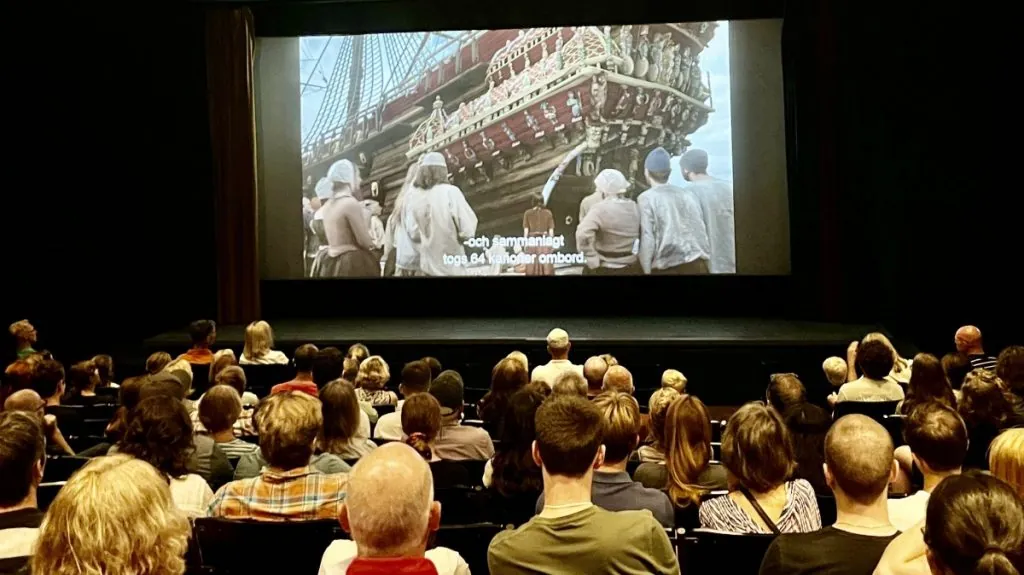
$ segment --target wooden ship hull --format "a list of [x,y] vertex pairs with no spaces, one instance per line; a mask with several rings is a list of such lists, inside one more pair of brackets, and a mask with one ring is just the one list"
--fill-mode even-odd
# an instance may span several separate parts
[[402,185],[408,166],[427,152],[438,151],[446,156],[452,183],[460,187],[479,219],[477,236],[522,235],[523,212],[531,206],[532,196],[545,190],[546,205],[555,214],[556,235],[565,235],[568,251],[575,251],[575,229],[581,198],[594,191],[593,179],[602,168],[617,168],[634,182],[631,195],[644,191],[643,161],[648,152],[659,145],[678,155],[690,144],[686,137],[705,123],[712,110],[709,90],[700,73],[698,56],[715,32],[714,22],[647,26],[548,28],[481,32],[442,64],[428,71],[412,91],[377,105],[373,112],[327,133],[303,150],[303,175],[308,186],[324,175],[333,162],[347,157],[360,168],[362,195],[379,201],[386,219]]

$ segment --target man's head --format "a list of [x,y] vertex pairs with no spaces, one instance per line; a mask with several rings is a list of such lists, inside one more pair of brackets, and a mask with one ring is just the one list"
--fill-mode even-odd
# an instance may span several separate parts
[[661,147],[657,147],[648,154],[644,162],[645,173],[648,183],[652,186],[663,184],[667,182],[671,173],[671,158],[667,151]]
[[966,355],[984,354],[982,343],[982,335],[980,329],[973,325],[961,326],[956,332],[954,341],[957,351]]
[[[365,557],[423,557],[429,534],[439,528],[441,509],[439,503],[433,501],[433,483],[430,468],[425,459],[404,443],[395,442],[382,446],[361,458],[349,476],[345,501],[341,509],[340,522],[344,530],[349,532],[357,545],[359,555]],[[381,497],[381,486],[392,486],[388,497]]]
[[6,367],[4,375],[4,382],[13,390],[32,388],[36,364],[24,359],[20,359],[13,362]]
[[569,370],[561,373],[556,379],[552,387],[552,394],[565,394],[576,395],[585,398],[587,397],[588,388],[587,381],[579,373],[574,370]]
[[19,346],[25,346],[34,344],[37,340],[37,332],[33,325],[27,320],[20,320],[9,325],[9,332]]
[[32,378],[32,388],[45,400],[50,400],[61,397],[65,390],[65,375],[63,366],[57,360],[47,359],[39,362],[35,367]]
[[533,460],[542,468],[547,482],[549,476],[561,476],[580,479],[604,463],[603,429],[604,422],[602,413],[591,401],[574,396],[549,397],[538,409],[535,417],[536,437],[533,446]]
[[609,366],[605,360],[598,356],[592,356],[585,361],[583,371],[584,377],[588,382],[589,395],[596,395],[600,393],[603,384],[603,380]]
[[312,455],[316,439],[322,428],[322,413],[320,401],[305,393],[293,392],[275,394],[263,400],[256,417],[260,440],[260,450],[270,466],[282,470],[289,470],[307,466]]
[[110,383],[114,376],[114,369],[113,358],[109,355],[102,354],[94,356],[91,360],[95,367],[101,383],[105,386]]
[[838,504],[842,505],[845,498],[863,505],[869,505],[885,499],[888,485],[896,475],[896,465],[893,458],[894,449],[890,434],[878,423],[865,415],[851,414],[841,418],[834,423],[826,435],[824,472],[827,483],[837,496]]
[[915,407],[904,423],[904,437],[918,465],[924,474],[956,472],[960,470],[967,452],[968,444],[968,434],[964,422],[955,410],[938,402],[926,402]]
[[307,343],[302,345],[297,348],[293,356],[294,365],[298,373],[311,374],[313,369],[313,365],[319,351],[316,345]]
[[784,374],[772,374],[770,378],[770,382],[766,392],[767,403],[774,408],[781,414],[786,412],[789,408],[806,401],[806,389],[802,383],[794,373],[786,373]]
[[426,356],[420,359],[427,364],[430,370],[431,374],[431,379],[436,378],[443,370],[442,365],[438,359],[434,357],[430,356]]
[[145,369],[148,374],[156,374],[163,370],[172,361],[172,357],[168,352],[158,351],[150,355],[147,359],[145,365]]
[[997,376],[1001,379],[1010,391],[1019,397],[1024,398],[1024,346],[1014,345],[1006,348],[999,354],[997,362],[996,371]]
[[894,365],[895,359],[892,349],[883,341],[873,338],[866,338],[857,346],[856,357],[857,364],[865,377],[875,380],[881,380],[888,376]]
[[623,366],[616,365],[608,368],[603,379],[602,386],[602,391],[615,391],[628,394],[632,394],[634,390],[633,378],[630,372]]
[[708,156],[707,152],[701,149],[692,148],[682,155],[679,162],[684,177],[687,181],[691,181],[695,175],[706,175],[708,167]]
[[313,360],[312,375],[314,383],[319,386],[323,386],[336,379],[341,379],[344,369],[344,355],[341,350],[335,347],[327,347],[318,351],[316,358]]
[[189,329],[189,334],[193,347],[198,348],[208,348],[213,344],[216,338],[216,323],[212,320],[198,320],[191,323]]
[[962,387],[964,380],[969,372],[973,369],[967,356],[958,352],[948,353],[941,358],[941,365],[943,370],[953,389],[958,390]]
[[401,374],[401,382],[399,386],[399,390],[405,398],[420,393],[424,393],[429,390],[431,379],[431,372],[427,363],[421,360],[418,360],[404,364]]
[[822,364],[822,368],[829,383],[837,388],[846,382],[848,367],[847,362],[841,357],[833,356],[826,359]]
[[3,404],[3,411],[21,411],[35,413],[40,416],[44,415],[45,402],[36,391],[29,389],[23,389],[15,392],[6,398]]
[[673,369],[668,369],[663,372],[661,380],[661,388],[670,388],[681,394],[685,392],[688,381],[684,374],[677,370]]
[[636,448],[639,441],[640,419],[639,407],[635,399],[629,394],[613,391],[608,391],[596,397],[593,401],[594,405],[602,412],[604,425],[603,434],[603,442],[606,448],[605,463],[613,465],[623,462]]
[[35,490],[42,479],[45,456],[45,443],[43,429],[40,418],[36,414],[20,411],[2,411],[0,415],[0,510],[26,504],[34,505]]
[[442,416],[447,419],[456,418],[461,414],[464,406],[464,385],[461,376],[455,370],[444,370],[430,383],[429,392],[439,401]]
[[199,419],[206,430],[212,433],[218,433],[231,430],[242,412],[242,405],[240,395],[232,386],[222,385],[215,385],[206,391],[199,405]]
[[148,377],[139,390],[139,400],[141,401],[150,397],[161,396],[170,396],[180,401],[186,399],[186,391],[180,380],[167,372],[163,372]]
[[550,331],[546,338],[548,351],[552,359],[567,359],[571,345],[568,334],[564,329],[556,328]]

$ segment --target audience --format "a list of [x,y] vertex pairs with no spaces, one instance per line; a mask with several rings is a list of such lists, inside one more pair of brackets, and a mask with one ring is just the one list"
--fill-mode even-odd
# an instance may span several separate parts
[[533,449],[533,458],[542,469],[544,489],[544,506],[538,515],[517,530],[500,532],[490,543],[488,554],[489,570],[493,573],[543,573],[551,575],[586,573],[632,573],[679,574],[679,568],[673,549],[662,527],[647,510],[611,512],[594,505],[591,498],[593,474],[604,462],[603,432],[605,425],[601,411],[593,404],[581,398],[563,395],[554,397],[542,404],[536,413],[536,439]]
[[39,422],[42,426],[46,442],[46,450],[48,455],[75,455],[75,451],[70,447],[58,426],[57,416],[45,413],[45,403],[36,391],[29,389],[23,389],[15,392],[6,398],[3,404],[3,409],[10,412],[17,411],[27,412],[39,418]]
[[38,536],[43,514],[37,507],[37,489],[42,479],[45,462],[45,439],[40,419],[33,413],[6,410],[0,413],[0,573],[14,573],[27,564]]
[[592,356],[585,361],[583,368],[583,374],[588,384],[588,397],[594,397],[600,394],[602,390],[604,376],[607,371],[609,366],[604,358],[597,356]]
[[499,434],[500,444],[495,447],[495,454],[485,465],[482,482],[485,487],[493,487],[502,497],[516,497],[521,495],[538,494],[543,490],[543,484],[540,468],[534,460],[532,454],[532,446],[536,437],[535,420],[537,410],[544,401],[544,397],[530,390],[522,389],[513,394],[508,401]]
[[853,401],[867,402],[888,401],[899,401],[904,399],[904,389],[888,375],[894,370],[896,357],[888,340],[872,339],[866,336],[855,350],[855,360],[863,375],[859,378],[842,385],[834,402]]
[[620,365],[615,365],[608,368],[603,379],[602,388],[603,392],[613,391],[632,395],[634,391],[634,387],[632,374],[624,367]]
[[442,424],[440,432],[434,446],[435,456],[443,460],[488,460],[495,454],[492,440],[485,429],[461,425],[461,417],[464,406],[464,386],[461,376],[453,370],[446,370],[437,376],[430,384],[429,393],[436,398],[441,408]]
[[349,347],[343,359],[343,371],[341,377],[353,383],[358,375],[359,369],[363,361],[367,359],[370,355],[368,348],[364,345],[360,343],[356,343]]
[[37,340],[37,332],[34,326],[27,319],[12,323],[9,327],[9,332],[14,340],[18,359],[24,359],[31,355],[37,353],[33,346]]
[[641,463],[663,463],[665,459],[665,425],[668,408],[681,394],[674,387],[661,387],[651,395],[648,405],[649,415],[649,432],[648,436],[649,444],[640,446],[637,451],[638,458]]
[[160,352],[155,352],[148,357],[145,364],[145,370],[147,374],[154,375],[164,370],[167,365],[171,363],[172,359],[171,355],[167,352],[159,351]]
[[1006,482],[1014,488],[1020,497],[1024,499],[1024,428],[1015,428],[1004,431],[991,442],[989,450],[989,469],[990,473]]
[[356,389],[349,382],[340,379],[332,382],[323,388],[320,398],[322,405],[323,428],[318,443],[319,451],[336,455],[344,460],[354,460],[365,456],[377,447],[369,438],[370,432],[370,424],[368,416],[360,409]]
[[[319,350],[312,364],[312,376],[314,383],[318,386],[325,386],[330,382],[343,377],[344,369],[344,355],[337,347],[326,347]],[[354,377],[348,381],[354,382]]]
[[793,407],[806,402],[806,390],[803,384],[795,374],[791,373],[771,374],[769,385],[766,391],[766,403],[780,414],[784,414]]
[[942,357],[941,362],[942,368],[957,398],[959,398],[960,390],[966,376],[972,369],[969,361],[967,357],[959,353],[948,353]]
[[911,376],[909,382],[909,390],[904,401],[897,408],[898,414],[909,415],[916,406],[929,402],[938,402],[955,409],[956,405],[956,398],[943,370],[940,360],[933,355],[925,353],[919,353],[914,358],[911,369]]
[[[342,575],[346,573],[376,573],[458,575],[470,575],[469,567],[458,553],[442,547],[426,550],[429,535],[440,527],[441,505],[433,500],[433,482],[429,467],[412,450],[401,444],[389,444],[368,455],[356,465],[349,478],[346,499],[342,505],[339,518],[343,529],[351,535],[352,540],[337,540],[327,548],[321,561],[320,575]],[[381,498],[381,486],[401,486]]]
[[1010,427],[1013,415],[1012,408],[1002,389],[1002,382],[992,372],[980,368],[970,371],[961,390],[961,398],[958,404],[958,410],[966,425],[970,442],[964,464],[964,468],[987,469],[987,453],[990,442],[1004,429]]
[[958,329],[955,335],[954,341],[957,352],[967,357],[972,369],[976,369],[993,370],[997,364],[997,359],[985,353],[982,342],[982,335],[980,329],[971,325],[967,325]]
[[1017,425],[1024,425],[1024,346],[1017,345],[1008,347],[999,354],[996,369],[996,374],[1003,382],[1014,414],[1014,418]]
[[289,361],[286,355],[281,351],[273,350],[274,344],[273,333],[270,325],[265,321],[256,321],[248,325],[245,331],[243,352],[239,360],[240,365],[259,364],[272,364],[285,365]]
[[529,366],[528,357],[522,352],[517,350],[509,353],[506,357],[518,361],[522,365],[523,369],[526,373],[530,373]]
[[373,432],[375,438],[389,440],[401,440],[404,435],[401,415],[405,401],[415,395],[427,393],[431,382],[431,372],[428,364],[424,359],[406,363],[402,370],[399,391],[404,399],[398,401],[394,412],[381,416],[376,425]]
[[684,374],[677,370],[673,369],[668,369],[663,372],[661,379],[661,388],[670,388],[681,394],[685,393],[688,381]]
[[559,328],[555,328],[550,331],[546,337],[547,349],[551,359],[548,363],[534,368],[531,375],[531,381],[537,380],[545,382],[549,388],[553,385],[558,375],[565,371],[573,370],[583,376],[583,367],[572,363],[568,358],[571,347],[571,343],[567,332]]
[[324,474],[311,465],[314,447],[323,425],[320,401],[298,391],[270,396],[262,404],[257,418],[260,438],[260,451],[267,464],[256,477],[232,481],[218,490],[209,506],[208,515],[218,517],[281,521],[337,518],[345,495],[347,475],[343,473]]
[[71,405],[93,405],[97,402],[96,389],[100,383],[99,375],[95,365],[92,361],[83,361],[72,365],[67,374],[69,389],[66,396],[61,400],[62,404]]
[[178,359],[182,359],[192,364],[203,365],[210,364],[213,360],[213,354],[210,348],[216,340],[216,325],[214,321],[210,320],[199,320],[192,322],[189,328],[189,334],[192,346],[186,353],[181,355]]
[[528,371],[525,364],[514,358],[506,357],[497,363],[492,370],[490,389],[478,403],[478,416],[484,423],[485,429],[492,433],[497,433],[501,426],[501,420],[505,412],[506,405],[511,395],[528,384]]
[[552,387],[551,394],[566,394],[577,395],[584,398],[588,398],[588,386],[586,381],[581,374],[571,371],[566,371],[559,375]]
[[53,501],[40,530],[32,565],[32,575],[182,575],[186,569],[184,559],[191,528],[186,516],[176,508],[165,476],[146,462],[124,455],[94,458],[72,476]]
[[796,469],[793,477],[808,481],[817,495],[831,495],[831,491],[826,483],[823,469],[825,437],[832,423],[831,415],[824,409],[807,401],[790,407],[783,415],[784,421],[792,439]]
[[65,374],[64,369],[60,362],[50,359],[43,359],[32,369],[32,387],[45,402],[47,408],[55,407],[61,405],[61,399],[65,391]]
[[319,391],[317,385],[313,379],[313,364],[319,350],[314,344],[304,344],[297,348],[293,357],[293,363],[296,370],[296,375],[292,380],[274,385],[271,389],[271,394],[282,393],[293,391],[298,391],[306,393],[314,397],[318,397]]
[[722,437],[722,462],[728,471],[729,495],[705,501],[699,509],[701,527],[736,533],[807,533],[821,528],[821,521],[815,493],[810,483],[803,479],[789,480],[796,468],[792,442],[787,428],[777,410],[758,403],[748,403],[742,407],[729,419]]
[[91,360],[95,366],[99,379],[99,388],[117,388],[120,386],[113,381],[114,375],[114,366],[113,359],[110,355],[103,354],[94,356]]
[[837,521],[832,525],[814,532],[779,535],[770,545],[763,559],[760,571],[762,575],[784,575],[822,573],[838,575],[869,575],[874,569],[886,547],[899,532],[889,521],[887,501],[888,486],[896,474],[892,441],[888,433],[880,424],[865,416],[856,414],[843,417],[834,423],[827,435],[825,447],[825,477],[834,494],[837,508]]
[[429,462],[441,461],[434,449],[434,445],[441,429],[441,406],[432,394],[418,394],[407,399],[401,416],[402,426],[408,434],[405,441],[410,446],[422,457]]
[[837,389],[847,382],[847,377],[849,368],[846,361],[842,358],[837,356],[832,356],[823,361],[822,368],[827,382],[833,387]]
[[219,350],[213,354],[213,358],[209,365],[208,372],[208,382],[213,383],[222,371],[230,367],[238,367],[238,362],[233,350],[228,348]]
[[431,374],[431,379],[435,379],[443,370],[442,364],[435,358],[430,356],[426,356],[419,360],[425,362],[429,369]]
[[141,401],[129,416],[127,428],[118,450],[150,464],[167,477],[169,482],[171,497],[177,507],[190,517],[205,516],[207,507],[214,493],[203,478],[189,471],[189,462],[193,448],[193,430],[189,416],[181,402],[169,396],[158,395]]
[[371,356],[361,361],[354,381],[356,386],[356,391],[359,401],[368,403],[373,406],[380,405],[397,405],[398,396],[392,391],[384,389],[390,378],[390,372],[388,364],[379,356]]
[[244,441],[236,436],[236,432],[243,409],[241,399],[236,389],[227,385],[214,385],[204,395],[198,410],[198,416],[201,423],[209,435],[230,460],[238,460],[244,455],[256,453],[259,449],[257,445]]
[[[896,450],[896,458],[906,470],[911,462],[923,474],[923,488],[908,497],[888,500],[889,520],[899,531],[905,531],[924,519],[930,493],[947,477],[960,473],[968,448],[967,427],[954,409],[939,402],[920,403],[904,421],[904,435],[907,445]],[[917,369],[916,357],[913,368]]]

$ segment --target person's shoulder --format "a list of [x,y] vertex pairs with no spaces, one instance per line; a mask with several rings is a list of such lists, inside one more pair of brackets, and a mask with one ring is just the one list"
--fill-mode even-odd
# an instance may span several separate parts
[[455,573],[459,565],[466,563],[460,553],[452,549],[445,547],[436,547],[425,552],[424,556],[434,564],[439,574],[451,573]]
[[792,491],[796,494],[812,497],[816,497],[813,486],[807,480],[802,478],[791,480]]
[[348,564],[357,556],[358,552],[356,544],[353,540],[336,540],[329,544],[322,556],[320,570],[320,575],[332,575],[335,573],[344,573],[347,569]]
[[289,360],[286,354],[279,350],[270,350],[266,356],[266,357],[270,362],[280,364],[287,364]]

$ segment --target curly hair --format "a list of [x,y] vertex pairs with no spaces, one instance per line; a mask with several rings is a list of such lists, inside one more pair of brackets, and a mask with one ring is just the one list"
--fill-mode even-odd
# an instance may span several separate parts
[[360,362],[355,380],[355,386],[368,390],[382,390],[390,379],[390,370],[388,365],[382,357],[375,355],[367,357]]
[[187,549],[191,528],[186,516],[175,507],[166,478],[148,464],[125,455],[120,454],[93,459],[72,476],[53,501],[41,526],[31,566],[32,575],[181,575],[185,570],[184,555]]
[[1012,415],[1012,407],[1002,391],[1003,385],[1001,379],[989,371],[979,368],[971,371],[967,376],[961,389],[961,398],[957,407],[960,414],[969,429],[985,425],[998,429],[1004,428]]
[[169,477],[182,477],[188,474],[188,463],[194,450],[193,439],[193,427],[188,412],[180,401],[164,394],[143,399],[129,415],[124,437],[119,448],[120,452],[133,456],[150,464]]

